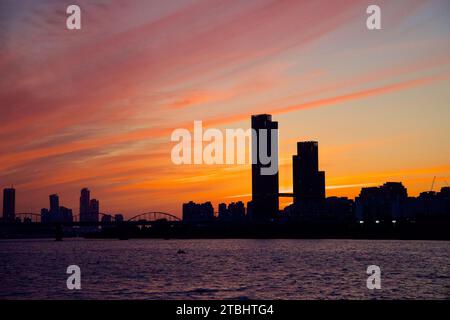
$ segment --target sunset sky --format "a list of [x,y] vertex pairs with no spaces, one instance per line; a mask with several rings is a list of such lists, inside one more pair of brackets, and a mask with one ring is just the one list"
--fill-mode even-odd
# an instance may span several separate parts
[[[435,190],[450,182],[450,0],[346,1],[201,0],[31,1],[1,0],[0,7],[0,187],[15,186],[18,212],[37,212],[48,205],[48,194],[59,193],[61,205],[72,208],[77,215],[80,188],[89,187],[92,197],[99,199],[102,212],[123,213],[128,216],[147,211],[165,211],[180,215],[182,202],[211,200],[215,206],[220,202],[250,201],[251,174],[249,165],[174,165],[171,160],[171,132],[177,128],[193,129],[193,120],[202,120],[205,127],[248,129],[251,114],[271,113],[280,127],[280,190],[290,192],[292,183],[291,159],[298,140],[319,140],[320,169],[326,171],[327,195],[355,197],[362,186],[373,186],[389,181],[403,181],[411,196],[428,189],[436,175]],[[366,27],[366,7],[377,3],[382,9],[382,30],[369,31]],[[70,3],[81,6],[82,30],[67,30],[65,10]]]

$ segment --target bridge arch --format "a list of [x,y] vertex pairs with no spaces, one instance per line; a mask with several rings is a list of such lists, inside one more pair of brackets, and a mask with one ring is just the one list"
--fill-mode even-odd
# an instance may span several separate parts
[[165,212],[157,211],[153,211],[151,212],[147,212],[139,214],[127,220],[127,222],[138,221],[143,221],[141,220],[150,221],[155,221],[164,219],[170,221],[180,221],[182,220],[178,217],[172,214]]
[[31,219],[27,221],[34,222],[41,222],[41,215],[37,213],[25,212],[23,213],[17,213],[16,212],[15,217],[20,219],[23,222],[25,222],[25,219]]

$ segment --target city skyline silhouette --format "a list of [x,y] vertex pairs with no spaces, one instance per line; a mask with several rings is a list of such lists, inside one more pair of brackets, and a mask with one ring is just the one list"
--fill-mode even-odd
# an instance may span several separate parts
[[[401,182],[386,182],[381,186],[361,188],[359,195],[353,199],[345,197],[326,197],[325,186],[325,171],[319,171],[319,145],[317,141],[297,141],[297,152],[292,157],[293,193],[280,192],[279,187],[278,167],[273,175],[265,175],[261,169],[273,164],[263,164],[259,154],[260,145],[266,144],[266,153],[278,162],[278,145],[272,146],[273,134],[278,139],[279,122],[273,121],[270,114],[251,115],[251,126],[257,134],[252,135],[250,143],[255,151],[252,156],[258,158],[252,160],[252,199],[245,205],[241,198],[235,202],[218,204],[217,211],[209,200],[202,204],[195,204],[196,198],[182,204],[182,222],[190,224],[209,223],[213,221],[239,223],[272,223],[283,220],[288,222],[343,223],[349,224],[360,223],[394,224],[401,221],[410,223],[418,219],[450,219],[450,186],[442,187],[438,193],[433,190],[436,177],[434,177],[430,190],[423,191],[417,198],[408,196],[407,190]],[[3,189],[3,215],[1,221],[5,223],[22,222],[34,222],[33,217],[39,216],[42,224],[53,224],[57,223],[70,224],[76,222],[85,225],[110,224],[115,222],[131,221],[119,213],[103,213],[100,209],[100,201],[91,197],[90,189],[83,187],[80,192],[78,216],[73,214],[74,210],[60,205],[59,194],[49,194],[49,208],[41,208],[40,214],[34,213],[19,213],[16,220],[16,190],[12,187]],[[292,203],[283,208],[279,208],[279,200],[283,197],[293,198]],[[159,212],[163,220],[175,215],[169,213]],[[260,129],[269,130],[262,136]],[[148,210],[157,213],[156,209]],[[142,219],[146,218],[144,212]]]

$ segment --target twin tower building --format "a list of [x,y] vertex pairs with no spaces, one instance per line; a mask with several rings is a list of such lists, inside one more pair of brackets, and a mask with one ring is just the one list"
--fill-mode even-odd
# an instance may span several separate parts
[[[294,206],[305,206],[311,208],[321,204],[325,199],[325,171],[319,171],[318,164],[318,142],[314,141],[297,142],[297,154],[293,156],[292,160],[293,176],[293,193],[279,193],[279,178],[278,169],[274,175],[263,175],[261,168],[270,166],[274,164],[262,164],[258,156],[257,161],[252,161],[252,215],[254,220],[265,221],[269,221],[275,218],[279,212],[279,196],[293,197],[294,202]],[[267,139],[266,143],[267,147],[267,155],[278,162],[278,145],[275,146],[271,144],[273,134],[278,131],[278,122],[272,120],[272,116],[267,114],[252,115],[251,122],[252,128],[255,134],[252,139],[252,148],[256,148],[256,155],[260,154],[259,149],[261,144],[259,139]],[[261,134],[260,129],[265,129],[266,134]]]

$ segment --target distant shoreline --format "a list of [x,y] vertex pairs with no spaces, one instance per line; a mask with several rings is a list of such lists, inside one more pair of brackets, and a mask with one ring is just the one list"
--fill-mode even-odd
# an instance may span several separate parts
[[242,223],[238,224],[213,222],[198,224],[191,224],[179,222],[160,221],[152,224],[127,222],[115,224],[87,226],[81,225],[75,226],[60,224],[26,224],[0,225],[0,239],[27,239],[52,238],[58,240],[76,237],[92,239],[117,239],[121,240],[136,239],[281,239],[341,239],[356,240],[360,239],[375,240],[441,240],[450,241],[450,221],[446,219],[438,220],[410,222],[405,221],[368,223],[322,223],[306,222],[284,223],[280,222],[262,223]]
[[[82,240],[115,240],[119,241],[138,240],[168,240],[166,241],[175,240],[336,240],[375,241],[384,241],[388,240],[397,241],[431,241],[450,242],[450,239],[443,239],[421,238],[331,238],[304,238],[292,238],[282,237],[276,238],[262,237],[258,238],[240,237],[223,237],[219,238],[207,237],[199,238],[201,237],[183,238],[174,238],[152,237],[154,238],[146,237],[147,238],[142,237],[140,238],[134,237],[127,239],[121,239],[109,237],[66,237],[62,240],[75,240],[73,239]],[[42,240],[57,241],[52,237],[48,236],[46,237],[20,237],[0,238],[0,242],[2,241],[15,240]]]

